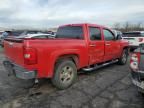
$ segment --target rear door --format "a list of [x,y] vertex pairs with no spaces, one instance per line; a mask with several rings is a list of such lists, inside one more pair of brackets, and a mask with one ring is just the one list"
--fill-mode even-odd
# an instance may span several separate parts
[[93,64],[102,62],[104,57],[104,41],[102,37],[101,29],[98,27],[90,26],[88,27],[89,33],[89,64]]

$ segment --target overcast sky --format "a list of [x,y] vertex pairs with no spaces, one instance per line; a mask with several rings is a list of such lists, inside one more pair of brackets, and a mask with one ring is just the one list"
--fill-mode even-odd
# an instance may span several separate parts
[[84,23],[82,22],[95,23],[110,26],[117,22],[123,23],[127,21],[135,23],[144,22],[144,0],[0,0],[0,26],[7,27],[20,27],[24,26],[29,27],[54,27],[62,24],[73,23]]

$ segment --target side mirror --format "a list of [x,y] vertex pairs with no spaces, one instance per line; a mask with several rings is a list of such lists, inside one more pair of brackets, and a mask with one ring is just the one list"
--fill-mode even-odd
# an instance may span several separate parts
[[119,33],[116,38],[118,40],[122,39],[121,35]]

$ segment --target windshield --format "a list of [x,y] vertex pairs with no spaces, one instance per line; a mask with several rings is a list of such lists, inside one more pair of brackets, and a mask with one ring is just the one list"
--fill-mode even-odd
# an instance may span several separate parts
[[122,33],[125,35],[122,37],[144,37],[144,33],[136,32],[131,32],[129,33]]
[[82,26],[66,26],[64,27],[60,27],[57,32],[56,37],[57,38],[66,38],[77,39],[81,39],[84,37],[82,36],[83,34]]

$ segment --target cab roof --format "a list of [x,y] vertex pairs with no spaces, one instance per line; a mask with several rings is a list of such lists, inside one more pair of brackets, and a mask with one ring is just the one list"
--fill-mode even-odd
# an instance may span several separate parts
[[77,23],[75,24],[68,24],[60,26],[58,27],[71,26],[80,26],[84,25],[93,26],[105,28],[109,28],[102,25],[95,24],[87,23]]

